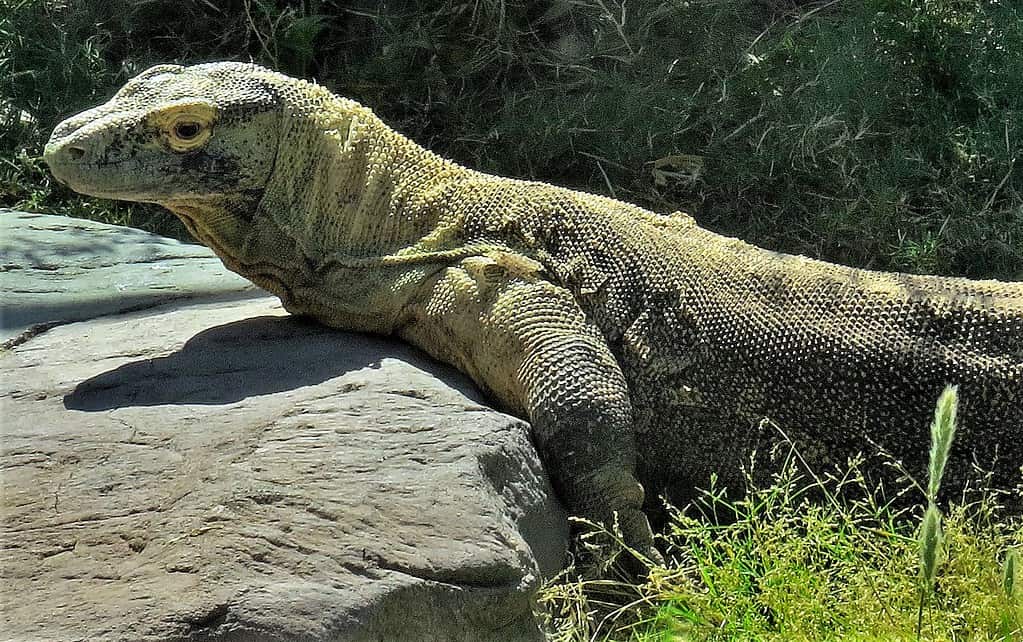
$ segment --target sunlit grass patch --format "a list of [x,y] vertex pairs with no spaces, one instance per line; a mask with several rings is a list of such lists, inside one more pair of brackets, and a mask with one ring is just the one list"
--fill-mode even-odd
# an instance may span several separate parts
[[[983,640],[1013,641],[1023,639],[1023,593],[1019,589],[1019,550],[1023,543],[1023,518],[1001,514],[998,491],[988,490],[975,502],[952,504],[943,517],[934,510],[942,532],[940,550],[923,544],[922,510],[898,510],[871,497],[855,461],[840,479],[815,480],[801,475],[794,455],[767,487],[755,488],[742,500],[730,502],[712,489],[691,510],[672,509],[670,526],[664,536],[671,562],[665,567],[652,568],[644,583],[598,577],[610,567],[580,565],[548,584],[539,595],[539,609],[546,615],[553,640],[625,640],[651,642],[690,640]],[[613,536],[594,528],[580,543],[582,550],[605,562],[620,551]],[[712,515],[731,513],[735,520],[715,520]],[[843,497],[859,494],[859,499],[848,501]]]

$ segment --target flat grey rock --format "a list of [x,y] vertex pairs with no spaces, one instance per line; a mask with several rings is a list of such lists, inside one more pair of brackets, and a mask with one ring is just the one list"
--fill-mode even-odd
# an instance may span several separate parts
[[0,320],[0,342],[8,341],[35,326],[46,326],[145,308],[176,299],[215,296],[233,298],[260,294],[258,288],[227,270],[208,248],[157,236],[136,229],[107,225],[87,220],[0,209],[0,294],[2,301]]
[[[218,291],[121,315],[112,313],[49,329],[0,354],[2,501],[0,505],[2,637],[19,640],[122,640],[217,639],[248,640],[542,640],[531,611],[532,594],[542,576],[562,566],[567,538],[566,521],[552,494],[523,422],[488,408],[465,378],[402,345],[376,338],[338,332],[288,316],[272,296],[223,299]],[[22,219],[57,231],[47,252],[60,254],[59,242],[81,242],[51,217]],[[73,281],[50,296],[55,308],[77,287]]]

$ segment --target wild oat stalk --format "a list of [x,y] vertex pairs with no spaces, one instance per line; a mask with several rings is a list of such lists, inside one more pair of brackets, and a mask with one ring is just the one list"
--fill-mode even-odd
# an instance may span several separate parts
[[1012,601],[1020,591],[1016,580],[1016,576],[1021,565],[1020,553],[1018,549],[1010,548],[1007,552],[1004,560],[1002,586],[1007,597]]
[[941,521],[942,515],[937,506],[936,501],[955,432],[958,401],[956,386],[946,386],[937,403],[934,420],[931,427],[931,445],[928,472],[929,476],[927,496],[928,505],[924,515],[919,542],[920,548],[921,583],[916,635],[916,640],[920,638],[924,606],[928,597],[933,594],[936,573],[942,552],[943,536]]
[[936,501],[952,442],[955,434],[958,403],[957,386],[946,386],[937,403],[935,417],[931,427],[931,444],[929,470],[928,499],[930,503]]

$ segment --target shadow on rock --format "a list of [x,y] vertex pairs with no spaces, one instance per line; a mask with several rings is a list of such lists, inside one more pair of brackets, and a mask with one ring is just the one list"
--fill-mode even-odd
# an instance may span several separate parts
[[263,316],[230,323],[203,331],[191,338],[177,351],[168,356],[129,363],[80,383],[63,401],[67,410],[100,411],[118,408],[172,404],[227,404],[256,396],[276,393],[321,383],[349,372],[369,367],[378,367],[382,358],[395,357],[441,377],[471,397],[477,396],[466,381],[458,381],[460,375],[404,345],[369,336],[338,331],[295,317]]

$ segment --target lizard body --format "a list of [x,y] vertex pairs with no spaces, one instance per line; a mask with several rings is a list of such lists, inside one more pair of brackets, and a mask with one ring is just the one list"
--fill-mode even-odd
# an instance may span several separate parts
[[538,448],[561,497],[573,512],[606,521],[616,512],[626,538],[640,550],[653,552],[640,480],[652,494],[704,485],[712,473],[731,488],[742,486],[741,466],[761,444],[760,419],[771,418],[794,439],[811,465],[841,464],[875,442],[905,461],[909,471],[922,476],[932,404],[945,383],[960,384],[961,426],[947,484],[962,482],[972,458],[996,471],[996,482],[1015,482],[1023,459],[1023,284],[865,271],[772,252],[701,229],[685,214],[662,216],[620,201],[540,183],[490,176],[444,160],[390,129],[369,110],[319,86],[239,62],[158,67],[137,76],[108,102],[58,125],[44,154],[55,176],[79,191],[97,196],[160,203],[179,216],[196,238],[212,248],[230,268],[280,297],[287,309],[335,327],[399,336],[467,373],[507,409],[530,420]]

